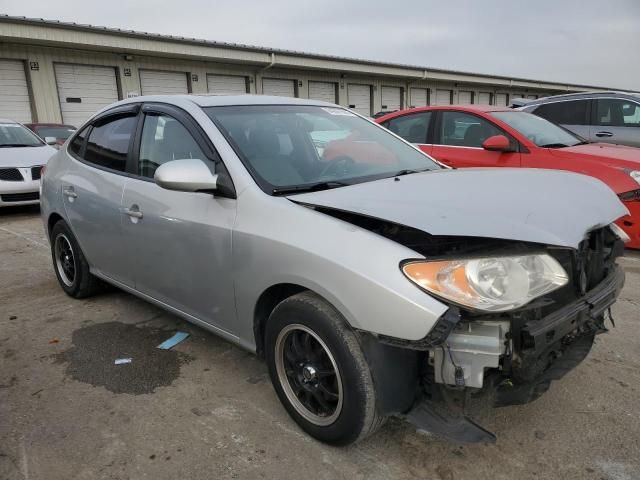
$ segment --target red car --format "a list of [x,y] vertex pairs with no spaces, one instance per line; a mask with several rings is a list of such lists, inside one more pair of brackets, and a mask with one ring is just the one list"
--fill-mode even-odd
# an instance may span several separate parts
[[[640,149],[631,147],[601,143],[589,143],[569,131],[533,114],[505,108],[486,106],[451,106],[420,107],[391,113],[374,120],[405,139],[415,144],[423,151],[439,161],[452,167],[521,167],[565,170],[592,176],[601,180],[616,192],[631,214],[616,222],[631,237],[626,247],[640,249]],[[528,195],[545,194],[542,192],[522,192]]]
[[38,135],[40,138],[45,139],[49,137],[55,138],[55,146],[59,146],[63,145],[67,138],[76,131],[75,127],[70,125],[51,123],[29,123],[24,125]]

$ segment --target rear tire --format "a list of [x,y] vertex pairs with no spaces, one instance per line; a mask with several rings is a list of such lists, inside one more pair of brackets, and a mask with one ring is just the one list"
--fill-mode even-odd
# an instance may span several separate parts
[[51,251],[54,270],[61,287],[71,297],[79,299],[88,297],[98,292],[103,283],[89,272],[89,265],[73,234],[67,225],[63,220],[59,220],[53,227],[51,231]]
[[313,292],[306,291],[288,298],[278,304],[268,319],[265,334],[265,350],[270,376],[278,397],[291,417],[309,434],[320,441],[336,445],[346,445],[360,440],[376,431],[384,419],[377,411],[375,391],[370,370],[354,333],[347,325],[343,317],[329,304]]

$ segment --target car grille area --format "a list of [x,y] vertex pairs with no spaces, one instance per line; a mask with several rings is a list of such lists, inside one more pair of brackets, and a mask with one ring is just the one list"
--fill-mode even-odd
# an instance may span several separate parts
[[0,180],[5,181],[22,181],[24,180],[21,174],[17,168],[0,168]]
[[31,172],[32,180],[38,180],[41,178],[41,174],[43,166],[33,166],[35,167],[31,167]]
[[35,201],[39,200],[39,192],[30,192],[26,193],[18,193],[4,194],[0,194],[0,200],[8,203],[13,202]]

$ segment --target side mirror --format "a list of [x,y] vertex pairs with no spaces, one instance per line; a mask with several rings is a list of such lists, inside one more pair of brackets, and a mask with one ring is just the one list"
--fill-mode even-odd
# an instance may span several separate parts
[[154,176],[155,183],[164,189],[171,190],[189,192],[214,192],[218,187],[218,175],[213,174],[202,160],[196,159],[181,159],[167,162],[159,166],[156,170]]
[[52,146],[57,144],[57,138],[55,137],[48,136],[44,138],[46,144]]
[[482,148],[489,151],[508,152],[514,151],[511,145],[509,140],[506,136],[502,135],[495,135],[486,139],[482,144]]

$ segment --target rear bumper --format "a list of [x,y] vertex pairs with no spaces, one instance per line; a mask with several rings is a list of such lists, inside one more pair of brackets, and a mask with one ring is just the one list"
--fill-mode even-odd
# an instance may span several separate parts
[[628,216],[623,217],[615,223],[622,228],[629,236],[631,240],[626,245],[627,248],[640,249],[640,200],[625,201],[623,203],[630,213]]

